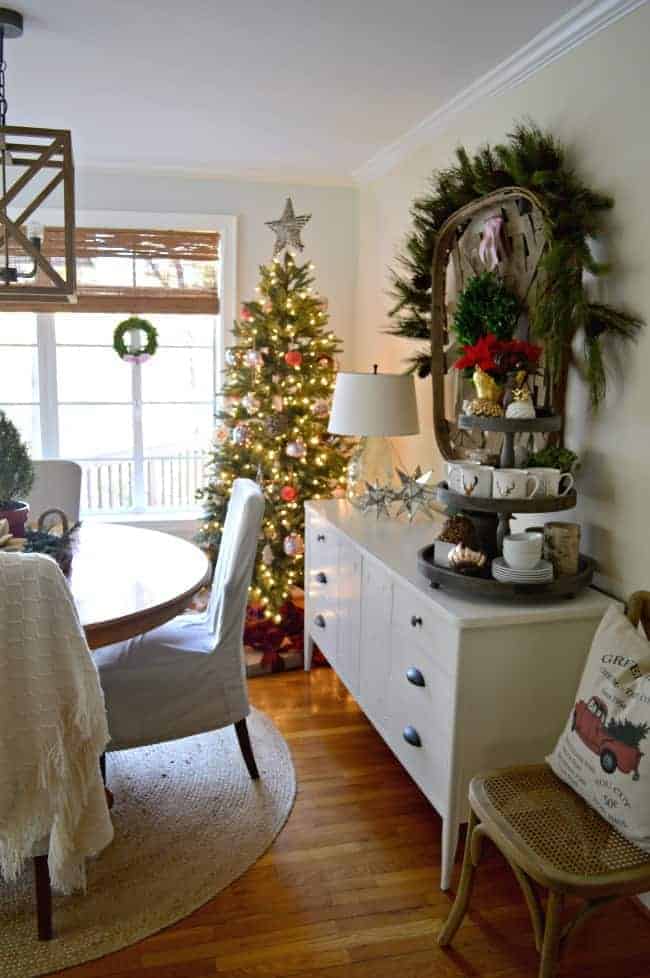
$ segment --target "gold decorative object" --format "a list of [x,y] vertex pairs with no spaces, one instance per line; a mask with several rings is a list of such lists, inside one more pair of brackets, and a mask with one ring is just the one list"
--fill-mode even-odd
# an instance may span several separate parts
[[500,417],[505,413],[501,404],[504,394],[504,387],[498,383],[492,376],[477,366],[474,370],[472,380],[478,397],[470,402],[467,413],[477,416]]
[[472,379],[477,395],[478,399],[499,403],[502,401],[504,393],[504,386],[500,384],[488,373],[483,370],[480,366],[476,366],[473,373]]
[[528,374],[526,370],[520,370],[515,373],[514,381],[516,385],[511,389],[512,400],[506,410],[506,417],[524,419],[536,417],[536,412],[529,387],[526,381]]
[[474,550],[459,543],[449,554],[448,561],[451,567],[460,573],[469,574],[476,574],[481,572],[487,564],[487,558],[484,552]]
[[467,411],[468,415],[487,417],[501,417],[505,414],[503,408],[500,404],[493,401],[482,399],[474,399],[468,404]]

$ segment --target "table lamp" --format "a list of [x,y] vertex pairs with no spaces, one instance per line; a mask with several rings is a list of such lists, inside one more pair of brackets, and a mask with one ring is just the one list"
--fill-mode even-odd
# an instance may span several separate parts
[[389,437],[418,434],[419,428],[413,375],[407,374],[380,374],[376,364],[372,374],[341,372],[337,375],[328,429],[332,434],[360,437],[360,442],[348,465],[348,497],[353,504],[360,505],[360,500],[367,490],[366,483],[387,487],[394,482],[396,457]]

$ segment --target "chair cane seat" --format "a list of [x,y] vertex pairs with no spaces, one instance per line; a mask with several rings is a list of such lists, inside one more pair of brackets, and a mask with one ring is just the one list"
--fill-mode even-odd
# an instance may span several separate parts
[[566,784],[558,778],[546,764],[508,769],[474,778],[470,786],[470,803],[493,840],[537,881],[576,891],[598,888],[609,889],[619,883],[624,890],[633,879],[638,882],[645,875],[650,885],[650,856],[622,836]]

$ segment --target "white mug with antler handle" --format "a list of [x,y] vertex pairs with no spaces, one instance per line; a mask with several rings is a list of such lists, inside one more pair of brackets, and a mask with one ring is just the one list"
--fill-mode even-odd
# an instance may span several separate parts
[[513,499],[528,499],[540,494],[541,488],[540,478],[525,470],[504,468],[495,470],[493,476],[493,497],[500,500]]
[[447,468],[448,485],[451,490],[467,497],[490,498],[492,494],[492,485],[493,467],[471,462],[460,462],[458,463],[448,463]]

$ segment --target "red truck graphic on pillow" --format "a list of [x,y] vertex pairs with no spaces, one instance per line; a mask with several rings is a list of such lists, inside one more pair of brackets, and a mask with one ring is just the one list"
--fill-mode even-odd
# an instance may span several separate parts
[[625,774],[633,772],[633,780],[639,780],[639,763],[644,754],[639,748],[639,744],[647,735],[649,729],[646,723],[636,724],[628,720],[608,719],[608,709],[603,700],[593,695],[588,702],[581,700],[576,703],[573,714],[572,727],[586,746],[599,756],[602,769],[611,776],[617,769]]

